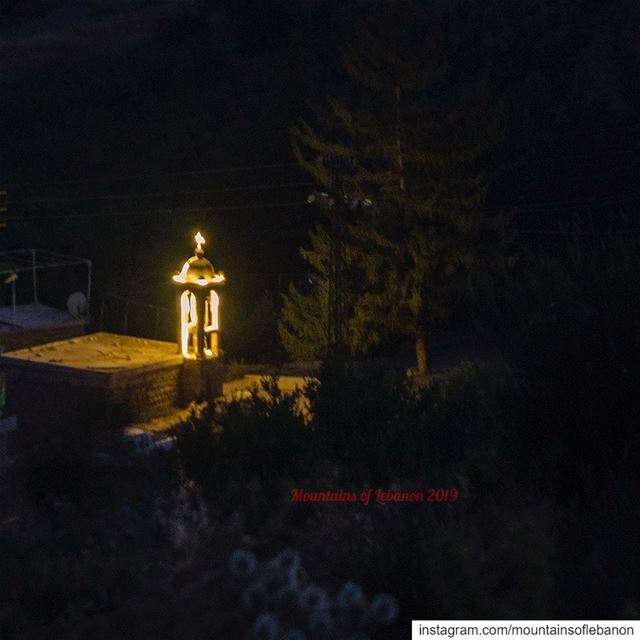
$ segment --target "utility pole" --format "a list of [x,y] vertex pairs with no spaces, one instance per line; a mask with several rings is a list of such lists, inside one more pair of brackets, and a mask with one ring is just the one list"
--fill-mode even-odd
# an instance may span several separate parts
[[343,231],[345,220],[345,201],[342,178],[345,173],[353,170],[356,164],[355,158],[348,156],[326,155],[323,159],[323,163],[331,172],[331,190],[333,194],[334,203],[330,208],[330,248],[329,257],[327,342],[330,356],[338,358],[345,354],[344,334],[345,313],[344,288],[344,256]]

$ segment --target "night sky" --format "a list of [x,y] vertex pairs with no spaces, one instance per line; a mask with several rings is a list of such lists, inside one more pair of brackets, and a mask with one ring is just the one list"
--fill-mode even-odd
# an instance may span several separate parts
[[[213,261],[230,272],[242,273],[243,291],[249,299],[296,276],[297,252],[315,212],[303,204],[314,183],[292,162],[287,126],[302,109],[304,87],[290,76],[302,71],[288,62],[290,42],[288,16],[272,15],[265,21],[263,10],[252,5],[205,8],[190,2],[16,2],[3,15],[0,55],[4,84],[1,180],[9,186],[9,224],[1,243],[8,248],[36,245],[91,257],[96,263],[96,287],[126,295],[142,287],[145,299],[166,305],[170,300],[166,280],[191,248],[193,232],[200,227],[209,238]],[[139,276],[132,283],[128,275],[133,269]]]
[[[2,72],[0,184],[8,185],[9,210],[0,241],[3,248],[38,246],[90,257],[96,264],[96,290],[128,295],[141,290],[152,303],[167,303],[169,294],[164,284],[191,244],[192,233],[200,226],[211,239],[212,259],[242,283],[240,295],[250,300],[265,290],[276,296],[289,281],[298,282],[307,277],[297,249],[305,242],[306,230],[323,215],[304,203],[315,182],[295,164],[288,128],[301,118],[310,118],[329,96],[348,94],[341,65],[343,51],[358,38],[358,25],[377,3],[309,0],[305,2],[124,1],[18,0],[3,3],[0,31],[0,68]],[[486,79],[499,99],[504,115],[500,162],[491,178],[485,206],[515,212],[515,223],[527,241],[537,242],[584,212],[605,226],[612,215],[626,215],[638,196],[635,184],[640,164],[637,142],[640,44],[632,26],[639,10],[633,2],[510,3],[465,1],[447,2],[451,24],[446,51],[448,66],[460,74]],[[408,15],[419,5],[406,2]]]

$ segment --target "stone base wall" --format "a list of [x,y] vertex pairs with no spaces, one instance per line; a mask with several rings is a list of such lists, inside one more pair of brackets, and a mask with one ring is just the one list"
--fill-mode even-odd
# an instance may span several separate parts
[[221,396],[223,395],[223,382],[225,370],[225,365],[215,360],[186,360],[182,366],[180,388],[180,402],[181,406],[187,406],[192,400],[201,401]]
[[90,428],[105,429],[116,428],[166,415],[178,407],[185,407],[192,401],[214,398],[222,395],[224,366],[215,362],[190,361],[109,373],[81,370],[41,368],[29,362],[4,362],[7,379],[7,410],[19,416],[21,430],[57,429],[65,426],[84,425]]
[[124,408],[137,421],[146,421],[170,412],[173,407],[181,406],[180,384],[182,365],[177,365],[139,373],[133,372],[114,377],[106,391],[106,397],[110,403]]

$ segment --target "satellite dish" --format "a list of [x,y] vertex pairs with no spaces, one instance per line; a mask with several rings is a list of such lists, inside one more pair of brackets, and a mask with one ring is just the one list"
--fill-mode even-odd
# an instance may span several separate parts
[[74,292],[67,298],[67,308],[70,315],[77,319],[86,318],[88,315],[88,304],[86,296],[80,292]]

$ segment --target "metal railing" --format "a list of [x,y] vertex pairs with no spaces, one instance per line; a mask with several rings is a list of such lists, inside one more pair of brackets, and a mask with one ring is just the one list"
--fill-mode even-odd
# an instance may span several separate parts
[[154,339],[175,340],[175,315],[170,309],[128,297],[111,294],[104,294],[101,300],[98,323],[100,331],[120,332],[124,335],[132,335]]

